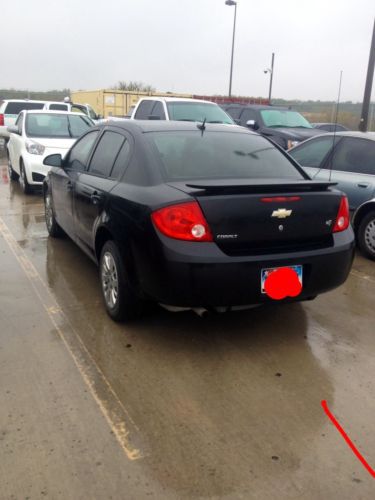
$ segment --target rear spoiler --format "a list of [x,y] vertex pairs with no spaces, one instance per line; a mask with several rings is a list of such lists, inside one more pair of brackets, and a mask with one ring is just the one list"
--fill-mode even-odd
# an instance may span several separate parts
[[226,180],[221,179],[219,180],[200,181],[194,182],[184,183],[186,187],[212,193],[233,192],[267,193],[284,192],[301,192],[323,191],[337,184],[336,182],[328,182],[311,180],[293,181],[294,180],[286,181],[283,179],[254,179],[250,182],[248,179],[244,179],[234,180],[236,179]]

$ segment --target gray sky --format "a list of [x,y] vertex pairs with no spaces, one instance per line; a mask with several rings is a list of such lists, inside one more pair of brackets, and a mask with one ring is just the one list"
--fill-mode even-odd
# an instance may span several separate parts
[[[116,84],[120,80],[136,80],[153,85],[157,90],[205,94],[226,94],[228,90],[234,7],[226,6],[224,0],[0,0],[1,33],[0,88],[9,87],[34,90],[46,90],[54,88],[88,89],[103,88]],[[289,99],[336,100],[340,70],[343,69],[342,100],[362,101],[375,11],[375,0],[238,0],[232,93],[253,96],[268,96],[269,76],[262,71],[270,65],[271,53],[276,52],[273,96]]]

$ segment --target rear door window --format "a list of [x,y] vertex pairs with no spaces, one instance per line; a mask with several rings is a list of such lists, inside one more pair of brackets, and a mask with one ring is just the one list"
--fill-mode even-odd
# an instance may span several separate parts
[[48,107],[49,110],[55,110],[68,111],[68,106],[65,104],[50,104]]
[[110,131],[106,131],[102,136],[92,157],[88,171],[93,174],[105,177],[109,176],[113,166],[125,139],[124,136],[118,133]]
[[313,167],[320,168],[331,149],[333,145],[333,137],[327,137],[325,138],[313,139],[299,146],[295,149],[292,150],[288,153],[301,165],[307,167]]
[[332,169],[340,171],[357,173],[371,175],[375,175],[375,141],[357,138],[343,138],[336,150],[332,160]]

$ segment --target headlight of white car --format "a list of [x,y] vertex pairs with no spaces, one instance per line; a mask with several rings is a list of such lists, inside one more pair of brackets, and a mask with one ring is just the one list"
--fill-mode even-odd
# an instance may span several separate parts
[[301,141],[293,140],[288,140],[287,143],[287,149],[289,149],[299,144],[300,142]]
[[45,151],[45,147],[42,145],[38,143],[31,141],[26,141],[26,149],[28,153],[38,155],[42,155],[44,152]]

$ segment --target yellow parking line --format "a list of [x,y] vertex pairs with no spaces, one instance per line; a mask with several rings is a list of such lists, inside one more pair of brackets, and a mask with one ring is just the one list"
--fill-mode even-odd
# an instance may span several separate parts
[[[102,371],[93,358],[79,335],[72,326],[69,320],[34,266],[15,239],[2,218],[0,216],[0,232],[31,284],[37,296],[73,360],[81,376],[99,407],[122,449],[130,460],[136,460],[144,457],[139,449],[130,443],[136,436],[130,436],[129,427],[139,430]],[[73,334],[79,348],[74,349],[64,333],[61,326],[64,326],[64,330],[69,329]],[[98,379],[102,383],[106,396],[101,398],[98,390]]]

